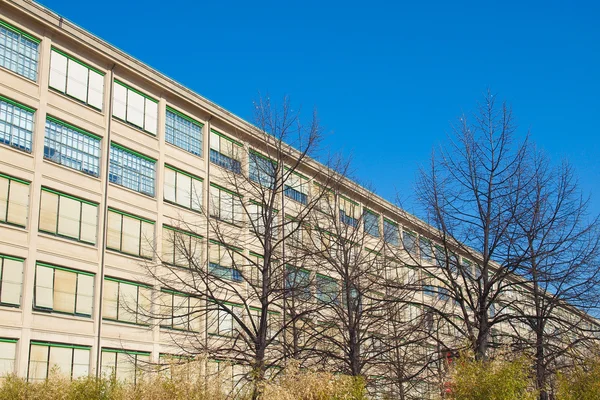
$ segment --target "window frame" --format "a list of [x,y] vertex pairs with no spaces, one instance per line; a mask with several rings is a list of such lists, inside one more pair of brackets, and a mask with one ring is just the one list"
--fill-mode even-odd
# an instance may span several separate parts
[[[2,65],[0,67],[24,78],[37,83],[39,78],[40,58],[40,46],[41,40],[34,36],[0,19],[0,29],[3,28],[12,33],[18,35],[17,39],[16,39],[20,46],[24,46],[28,43],[23,43],[22,40],[26,40],[35,44],[35,47],[31,45],[29,47],[34,51],[36,58],[28,58],[35,62],[34,79],[22,73],[18,72],[19,58],[25,59],[26,55],[20,49],[15,52],[17,56],[17,70],[12,69],[9,67]],[[25,68],[23,61],[21,65]]]
[[[16,257],[3,254],[0,254],[0,306],[9,307],[20,308],[22,300],[23,292],[23,283],[25,262],[25,258]],[[6,259],[13,261],[21,263],[21,279],[19,283],[20,288],[19,293],[19,299],[18,303],[14,303],[10,302],[2,301],[5,287],[4,288],[5,283],[10,283],[15,284],[18,282],[5,282],[4,278],[6,270],[6,265],[5,261]]]
[[[215,183],[211,182],[209,188],[209,216],[224,222],[237,226],[241,226],[243,223],[243,208],[242,202],[243,196],[233,191],[223,187]],[[222,216],[223,201],[221,193],[228,193],[231,197],[231,220],[225,219]],[[219,190],[218,207],[215,207],[213,193],[211,192],[212,188]],[[218,215],[215,214],[215,208],[218,212]],[[240,210],[236,211],[239,206]]]
[[[213,276],[240,284],[244,282],[244,276],[242,266],[236,265],[235,255],[239,254],[240,257],[244,257],[243,253],[244,249],[234,246],[225,244],[215,240],[209,239],[209,246],[208,269],[209,273]],[[221,262],[224,254],[231,259],[232,264],[229,267],[224,265],[218,264],[211,261],[213,253],[212,246],[218,246],[219,262]],[[230,276],[226,276],[223,274],[214,274],[215,270],[224,272],[228,272]],[[226,248],[225,253],[222,252],[221,248]]]
[[[92,318],[94,313],[94,301],[95,279],[95,273],[68,268],[38,261],[35,265],[34,290],[34,295],[32,307],[33,311],[38,311],[56,314],[71,315],[79,317]],[[74,296],[73,313],[56,309],[54,306],[54,299],[56,296],[56,270],[62,271],[71,274],[75,274],[76,279]],[[52,308],[37,305],[38,297],[39,296],[38,289],[43,287],[42,286],[38,287],[38,266],[52,269],[53,276],[52,283],[52,290],[53,304]],[[80,275],[92,277],[90,301],[90,314],[77,312],[78,300],[80,300],[79,288],[80,282]]]
[[[40,212],[38,226],[39,231],[46,234],[96,246],[98,238],[98,236],[99,203],[92,202],[78,197],[74,196],[43,186],[42,186],[41,191],[57,195],[56,223],[56,227],[55,231],[50,231],[42,228],[42,195],[40,199]],[[61,198],[66,198],[80,203],[78,224],[79,228],[79,233],[78,237],[73,237],[59,232],[60,220],[61,220],[60,213],[60,208]],[[81,238],[82,234],[82,229],[84,221],[83,216],[84,210],[83,203],[96,208],[96,224],[94,229],[95,237],[95,241],[93,242]]]
[[137,379],[139,374],[138,372],[142,369],[139,364],[144,362],[143,360],[139,360],[139,356],[149,357],[147,363],[151,363],[151,352],[138,351],[130,350],[118,349],[107,347],[101,347],[100,358],[100,369],[101,375],[105,375],[106,371],[105,370],[107,367],[104,361],[104,353],[115,353],[115,359],[114,366],[107,368],[112,368],[111,376],[114,373],[115,379],[119,380],[118,374],[119,368],[119,354],[125,354],[129,360],[130,360],[133,355],[135,359],[133,363],[133,380],[134,386],[137,382]]
[[[185,114],[167,105],[166,107],[165,126],[165,142],[174,146],[198,157],[203,158],[204,132],[204,124]],[[177,125],[177,118],[181,119],[189,123],[193,126],[197,126],[200,130],[199,144],[199,151],[197,152],[191,150],[192,145],[191,143],[194,139],[191,135],[176,129]],[[187,149],[177,144],[177,134],[187,136],[188,145]],[[170,118],[169,114],[173,115],[175,119],[172,127],[170,128],[173,130],[172,134],[169,131],[169,126]],[[169,141],[171,134],[174,141]]]
[[[380,220],[380,214],[377,213],[363,206],[363,230],[369,235],[378,238],[381,236],[380,227],[379,228]],[[368,218],[370,218],[373,217],[376,219],[373,221],[368,221]],[[375,228],[376,232],[372,232],[373,228]]]
[[[273,190],[277,179],[277,172],[278,166],[277,161],[273,160],[267,156],[262,154],[256,150],[250,149],[248,156],[248,176],[249,180],[262,186]],[[272,171],[267,171],[265,167],[269,165],[271,166]],[[268,175],[273,171],[273,175]]]
[[[167,169],[173,171],[175,174],[173,190],[174,200],[167,199],[167,192],[166,188],[167,180],[165,177],[163,184],[163,200],[167,203],[182,207],[195,212],[201,213],[204,201],[204,178],[198,176],[184,171],[166,163],[164,164],[165,174]],[[189,201],[189,206],[178,202],[179,189],[177,184],[179,175],[183,175],[190,178]],[[200,182],[201,194],[195,198],[193,194],[194,190],[194,181]],[[194,202],[198,203],[198,208],[194,207]]]
[[[109,321],[127,324],[129,325],[142,326],[147,327],[151,325],[150,317],[142,314],[144,312],[143,305],[140,301],[140,288],[146,289],[150,292],[149,295],[151,296],[152,287],[148,285],[141,283],[108,276],[104,277],[103,286],[107,280],[119,284],[118,288],[116,302],[116,318],[113,318],[104,316],[104,312],[106,312],[106,307],[104,306],[105,298],[107,291],[104,291],[102,300],[103,304],[102,306],[103,314],[101,317],[103,321]],[[121,299],[121,284],[132,286],[136,286],[136,298],[135,303],[136,307],[135,314],[135,322],[123,319],[119,319],[120,312],[122,309],[120,305]],[[132,313],[132,310],[125,309],[125,313]],[[151,304],[148,305],[150,308]]]
[[[145,218],[109,207],[108,208],[108,218],[110,218],[110,213],[119,214],[121,219],[119,234],[119,242],[120,246],[119,249],[112,247],[110,247],[108,238],[106,241],[106,249],[130,256],[152,260],[154,255],[152,250],[149,256],[143,256],[143,250],[144,246],[143,239],[143,222],[152,225],[153,239],[153,244],[156,244],[156,235],[155,228],[156,222]],[[122,217],[127,217],[139,221],[140,225],[139,236],[139,247],[138,245],[139,252],[136,254],[123,250],[123,224],[124,218]],[[109,230],[111,226],[107,226],[107,230]],[[106,236],[108,237],[108,231]]]
[[73,374],[75,365],[74,361],[75,355],[75,350],[84,350],[88,351],[88,356],[87,375],[89,376],[90,371],[91,351],[92,347],[90,346],[69,344],[54,342],[38,341],[32,340],[29,345],[28,352],[27,381],[40,381],[37,379],[31,379],[31,351],[33,346],[47,347],[46,368],[46,377],[43,379],[47,379],[52,368],[50,363],[51,355],[51,348],[65,348],[71,350],[71,360],[70,367],[71,367],[69,375],[70,379],[74,379]]
[[[101,171],[102,145],[102,137],[91,133],[47,114],[46,119],[44,135],[44,160],[46,160],[96,178],[100,178]],[[67,163],[63,163],[61,160],[69,157],[60,152],[61,147],[66,147],[66,149],[82,155],[82,160],[70,157],[81,164],[81,169],[74,168]],[[84,159],[87,158],[98,161],[95,166],[98,172],[94,174],[92,170],[83,168],[84,164]],[[57,139],[63,139],[58,141],[49,138],[49,124],[59,125],[63,130],[54,129],[57,135]],[[81,144],[83,148],[97,150],[97,155],[91,154],[83,150],[76,149],[76,146],[69,146],[65,144],[69,142]],[[59,146],[52,148],[49,146],[49,142],[55,142]],[[55,154],[50,156],[45,149],[54,150]],[[57,153],[60,157],[58,161],[53,159]],[[79,139],[77,142],[68,139]]]
[[[118,79],[114,78],[113,81],[113,92],[112,99],[113,103],[117,102],[115,98],[116,92],[114,88],[116,84],[122,87],[126,90],[125,94],[126,102],[124,106],[125,108],[125,118],[115,115],[115,109],[113,105],[112,116],[113,117],[127,125],[142,131],[152,136],[157,137],[158,133],[158,127],[159,101],[135,88],[134,88]],[[129,92],[132,92],[144,98],[144,110],[142,111],[143,119],[142,126],[140,126],[134,122],[131,122],[128,118],[128,110],[130,105],[129,101]],[[148,130],[146,126],[147,110],[147,105],[146,100],[147,100],[157,105],[156,122],[155,131]]]
[[[156,168],[157,160],[155,159],[130,149],[115,142],[111,142],[109,152],[109,167],[108,176],[109,182],[147,196],[154,198],[156,195]],[[139,159],[138,167],[138,171],[134,170],[121,159],[118,165],[114,162],[115,167],[113,167],[113,153],[117,158],[117,154],[113,152],[113,148],[120,153],[119,154],[122,158],[122,152]],[[130,174],[135,174],[138,178],[138,188],[135,188],[128,186],[123,182],[126,175],[124,171],[128,172]],[[152,180],[152,192],[150,193],[142,190],[144,178]],[[144,175],[142,173],[142,168],[149,168],[149,166],[144,164],[144,161],[152,164],[152,176]],[[119,168],[121,173],[119,174],[113,171],[115,168]],[[115,179],[114,177],[118,177],[120,179]]]
[[[284,184],[283,192],[285,197],[304,205],[308,204],[309,191],[310,185],[310,179],[304,175],[299,173],[295,171],[291,171],[286,168],[288,174],[288,178]],[[289,182],[291,176],[296,176],[299,182],[299,185],[293,185],[293,182]],[[304,188],[304,193],[302,190],[298,190],[298,186],[300,189]]]
[[[92,108],[102,113],[104,106],[105,79],[106,73],[86,63],[62,50],[55,47],[56,46],[51,46],[50,59],[50,70],[48,88],[78,102]],[[68,92],[69,76],[69,61],[74,62],[87,69],[87,80],[85,84],[86,88],[86,100],[80,99]],[[52,59],[53,55],[52,52],[55,52],[67,59],[65,70],[65,77],[64,90],[61,89],[52,85]],[[90,73],[97,73],[102,79],[102,93],[100,93],[101,104],[100,108],[90,102]]]
[[[209,134],[209,161],[213,164],[237,174],[242,174],[241,159],[239,154],[234,158],[232,154],[228,155],[221,151],[221,139],[231,142],[232,152],[239,147],[243,147],[242,143],[216,130],[211,128]],[[219,139],[219,150],[215,149],[211,140],[212,134],[216,135]]]
[[[33,141],[35,129],[35,115],[37,110],[22,104],[6,97],[0,95],[0,111],[2,107],[2,103],[6,103],[6,114],[8,118],[9,106],[13,107],[11,114],[12,118],[10,124],[7,119],[1,122],[7,125],[5,126],[10,126],[11,133],[10,134],[9,142],[3,142],[3,144],[10,148],[31,154],[33,150]],[[31,130],[28,130],[14,123],[15,113],[14,108],[18,108],[21,112],[30,113],[24,115],[20,114],[18,117],[22,120],[25,116],[25,122],[29,122],[31,125]],[[21,130],[25,132],[26,136],[23,141],[25,142],[26,146],[22,146],[15,144],[14,135],[13,130]],[[20,135],[19,137],[16,139],[20,139]]]
[[191,247],[193,242],[192,239],[196,239],[201,242],[200,253],[200,257],[203,258],[204,242],[204,236],[200,235],[190,232],[176,228],[166,224],[163,224],[162,229],[163,240],[162,245],[162,262],[168,265],[189,269],[193,266],[189,263],[188,266],[182,266],[176,262],[177,250],[173,245],[172,252],[172,262],[165,261],[166,256],[165,251],[165,244],[164,240],[165,230],[173,232],[176,234],[184,235],[189,238],[189,247],[191,252]]
[[[161,288],[160,293],[161,298],[160,303],[161,309],[168,307],[170,308],[170,317],[166,317],[167,314],[161,315],[160,328],[178,331],[189,332],[201,332],[201,320],[199,315],[192,315],[200,310],[200,298],[194,296],[189,294],[177,291],[171,289]],[[176,314],[175,296],[186,298],[187,302],[187,312],[182,316]],[[179,328],[175,326],[176,319],[180,319],[185,317],[186,321],[184,323],[188,328]],[[163,304],[163,296],[167,295],[167,294],[171,296],[171,305]],[[165,320],[170,321],[170,324],[165,324]],[[192,328],[192,324],[196,325],[195,329]],[[180,309],[185,307],[176,306]],[[194,300],[197,304],[192,304]],[[192,321],[195,319],[195,323]]]
[[[0,224],[4,224],[18,227],[23,228],[27,228],[29,217],[29,211],[31,192],[31,182],[4,174],[0,172],[0,179],[7,179],[6,208],[5,215],[0,217]],[[24,206],[26,209],[24,213],[25,224],[21,224],[16,222],[9,221],[10,210],[11,200],[11,182],[14,182],[27,186],[27,204]],[[14,207],[14,201],[13,204]]]
[[[400,228],[398,223],[390,219],[383,217],[383,237],[385,242],[394,246],[399,247],[401,242],[400,237]],[[395,241],[390,241],[390,232],[395,232]]]

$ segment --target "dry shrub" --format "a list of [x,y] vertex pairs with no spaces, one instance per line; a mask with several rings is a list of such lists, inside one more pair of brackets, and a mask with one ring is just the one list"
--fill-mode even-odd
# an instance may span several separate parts
[[531,360],[525,356],[513,359],[500,355],[492,360],[484,361],[475,360],[472,354],[462,354],[454,363],[451,369],[450,376],[451,385],[450,387],[451,393],[448,398],[456,400],[533,400],[537,398],[537,392],[534,388],[531,372]]
[[362,379],[348,376],[336,375],[327,372],[305,371],[300,371],[296,364],[292,364],[288,366],[283,374],[276,379],[265,383],[263,389],[262,400],[361,400],[366,399],[364,382]]
[[583,364],[572,369],[558,374],[557,381],[557,400],[600,400],[600,359],[594,359],[585,361]]

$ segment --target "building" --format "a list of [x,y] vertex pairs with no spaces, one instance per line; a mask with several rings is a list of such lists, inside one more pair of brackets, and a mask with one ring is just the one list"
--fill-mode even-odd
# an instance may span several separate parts
[[[172,219],[183,217],[198,218],[198,211],[209,203],[209,193],[216,190],[221,198],[232,195],[219,183],[219,168],[241,171],[247,160],[237,160],[234,149],[252,141],[255,127],[37,4],[26,0],[0,0],[0,373],[14,372],[32,380],[45,379],[52,364],[74,377],[115,369],[120,377],[131,376],[136,363],[156,361],[170,350],[169,337],[160,326],[150,325],[142,311],[136,312],[118,302],[123,292],[136,298],[139,311],[147,308],[148,287],[139,263],[153,257],[153,251],[144,239],[151,237],[158,247]],[[414,232],[428,231],[427,225],[382,199],[376,198],[369,217],[376,236],[391,232],[398,246],[403,240],[415,249],[419,240]],[[349,182],[358,198],[344,200],[344,219],[351,222],[362,214],[359,197],[367,191]],[[286,195],[300,201],[311,193],[308,182]],[[232,210],[221,209],[221,219],[235,218]]]

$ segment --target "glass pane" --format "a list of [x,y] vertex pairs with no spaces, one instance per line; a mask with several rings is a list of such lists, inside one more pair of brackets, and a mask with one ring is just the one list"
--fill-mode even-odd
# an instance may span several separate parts
[[59,234],[73,238],[79,239],[79,232],[81,212],[81,203],[77,201],[61,195],[59,202],[58,231]]
[[44,308],[53,309],[53,292],[54,274],[54,270],[55,269],[38,265],[36,267],[36,276],[35,299],[35,306]]
[[[9,185],[9,180],[0,176],[0,221],[5,222],[7,214],[7,205]],[[1,133],[0,136],[1,139]]]
[[15,181],[11,181],[10,186],[8,212],[7,221],[16,224],[23,226],[26,226],[27,222],[29,199],[29,185],[23,184]]
[[90,350],[78,349],[73,349],[73,371],[72,375],[73,379],[86,376],[89,374],[89,364]]
[[177,173],[177,191],[176,195],[177,199],[177,203],[185,207],[191,208],[191,178],[183,174]]
[[54,277],[54,310],[70,313],[75,313],[75,298],[77,279],[77,274],[56,269]]
[[57,227],[58,196],[58,195],[46,191],[42,191],[41,194],[40,217],[40,230],[49,232],[56,233]]
[[77,295],[76,312],[79,314],[91,315],[92,313],[93,303],[94,277],[92,276],[80,274],[78,275],[77,290]]
[[72,356],[72,349],[68,348],[56,347],[50,347],[50,354],[49,365],[50,371],[57,372],[62,375],[71,376]]
[[123,216],[122,241],[122,251],[128,253],[135,255],[140,255],[140,225],[141,221],[127,216]]
[[110,211],[108,213],[107,242],[107,248],[116,250],[120,250],[121,248],[120,244],[121,240],[121,228],[122,218],[121,214]]
[[175,192],[175,188],[176,172],[169,168],[165,168],[164,171],[165,175],[164,176],[164,199],[168,201],[174,202],[176,201]]
[[106,279],[104,282],[102,314],[103,318],[116,319],[118,318],[117,310],[118,304],[118,296],[119,286],[118,282],[111,281]]
[[82,203],[81,224],[81,229],[80,240],[95,244],[96,243],[97,235],[98,207],[96,206],[85,203]]
[[16,343],[0,342],[0,377],[12,373],[16,371],[14,367],[16,352]]
[[110,352],[102,351],[101,360],[101,365],[102,363],[101,370],[103,377],[109,377],[116,373],[115,369],[116,365],[116,353]]
[[2,286],[0,292],[1,295],[0,302],[10,304],[20,305],[20,303],[23,273],[23,262],[9,259],[0,260],[0,264],[3,264],[1,271],[2,271]]
[[48,352],[49,348],[46,346],[35,345],[31,345],[30,349],[29,372],[28,374],[29,380],[42,380],[46,379],[48,370]]
[[154,250],[154,225],[146,222],[141,222],[141,256],[149,259],[153,258]]
[[137,321],[136,314],[137,316],[137,301],[138,287],[134,285],[124,284],[126,283],[120,283],[118,318],[121,321],[136,323]]

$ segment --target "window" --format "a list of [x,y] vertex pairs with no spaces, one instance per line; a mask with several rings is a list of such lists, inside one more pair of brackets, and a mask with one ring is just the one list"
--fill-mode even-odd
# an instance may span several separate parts
[[169,165],[165,165],[164,199],[169,202],[174,203],[192,210],[201,211],[202,201],[202,193],[203,179],[177,169]]
[[288,172],[288,175],[284,187],[284,195],[289,198],[298,202],[305,205],[308,203],[308,192],[309,186],[307,177],[298,173],[294,171]]
[[[281,326],[281,316],[279,312],[273,311],[267,311],[267,330],[266,334],[267,338],[271,338],[278,334]],[[262,312],[260,308],[250,307],[249,315],[254,325],[254,329],[257,330],[259,329]]]
[[202,156],[202,132],[203,124],[167,106],[166,115],[166,141],[197,156]]
[[40,40],[3,21],[0,20],[0,66],[5,68],[33,81],[37,81],[37,73],[39,54],[39,46]]
[[310,300],[311,296],[311,284],[310,271],[300,268],[294,266],[288,265],[286,267],[286,276],[285,283],[286,289],[292,291],[292,295],[302,300]]
[[272,238],[277,238],[278,229],[277,222],[277,217],[278,210],[274,209],[270,212],[260,204],[252,200],[251,201],[247,208],[247,211],[251,222],[250,227],[250,231],[255,234],[261,236],[265,235],[267,223],[267,219],[271,218],[270,226],[272,227],[270,231]]
[[200,331],[200,316],[201,306],[200,299],[190,296],[186,294],[165,289],[162,289],[160,296],[160,310],[161,319],[160,326],[164,328],[198,332]]
[[0,96],[0,143],[31,153],[32,149],[32,139],[34,123],[34,116],[35,110],[20,104],[4,97]]
[[242,144],[216,131],[211,129],[210,138],[210,161],[213,163],[238,174],[241,173],[241,167],[239,151]]
[[404,248],[408,254],[412,256],[416,256],[417,254],[418,249],[417,242],[417,235],[413,232],[404,229],[402,233],[403,243]]
[[34,299],[34,309],[38,310],[49,311],[91,317],[93,305],[94,281],[94,274],[37,262],[36,269]]
[[40,218],[39,227],[40,231],[96,245],[97,235],[98,209],[98,204],[87,201],[46,188],[42,187],[40,206]]
[[379,215],[365,208],[363,215],[364,221],[364,228],[365,232],[372,236],[376,237],[380,237],[379,224]]
[[0,377],[4,377],[6,375],[11,374],[15,372],[16,346],[18,339],[10,339],[0,338]]
[[54,89],[76,99],[97,109],[102,111],[104,90],[104,73],[61,51],[53,47],[51,51],[50,67],[49,86]]
[[113,116],[128,123],[144,130],[152,135],[156,135],[157,131],[158,101],[138,91],[115,79],[113,90]]
[[383,222],[383,226],[384,238],[385,242],[395,246],[399,246],[399,231],[398,224],[388,219],[384,218]]
[[252,181],[269,188],[273,189],[277,172],[277,162],[274,161],[265,156],[254,151],[251,151],[249,155],[249,177]]
[[153,197],[155,189],[155,166],[156,160],[126,148],[115,143],[111,143],[110,156],[109,181],[136,191]]
[[220,220],[234,224],[240,224],[242,221],[242,211],[241,196],[234,192],[212,183],[211,182],[210,191],[210,196],[211,200],[210,209],[210,216],[220,219]]
[[426,262],[431,262],[433,259],[433,251],[432,244],[430,240],[422,236],[419,237],[419,241],[420,255],[422,260]]
[[152,259],[153,254],[154,232],[154,222],[149,220],[109,208],[108,211],[108,217],[107,248],[143,258]]
[[202,236],[181,230],[165,225],[163,225],[162,238],[162,262],[167,264],[174,265],[186,268],[202,268],[203,261],[202,258],[204,247]]
[[130,382],[135,383],[143,368],[150,363],[150,353],[117,349],[102,348],[101,361],[101,372],[104,377],[110,377],[114,375],[117,380],[124,382]]
[[29,198],[29,182],[8,176],[0,173],[0,222],[7,223],[23,227],[27,225]]
[[210,273],[217,277],[230,280],[237,282],[244,280],[240,271],[243,264],[243,257],[241,253],[244,250],[232,246],[228,246],[218,242],[210,240],[209,249],[209,269]]
[[[239,327],[233,316],[234,313],[240,320],[243,316],[243,309],[241,305],[225,302],[224,301],[223,306],[213,303],[210,307],[207,314],[207,329],[209,334],[221,336],[232,336],[235,332],[239,331]],[[231,311],[226,311],[226,307]]]
[[49,160],[95,177],[99,177],[100,170],[101,138],[64,122],[48,116],[46,120],[44,146],[44,158]]
[[9,256],[0,254],[0,305],[16,306],[20,306],[22,287],[23,275],[24,259]]
[[262,282],[262,270],[264,266],[264,256],[250,251],[249,254],[250,275],[251,283],[252,284],[257,287],[261,286]]
[[439,287],[438,290],[438,298],[443,301],[447,301],[450,298],[449,291],[447,288],[443,287]]
[[354,227],[358,227],[358,220],[360,217],[359,204],[343,196],[340,196],[340,221],[345,224]]
[[103,312],[102,318],[106,320],[112,320],[134,324],[143,325],[148,325],[151,302],[151,287],[134,282],[121,280],[114,278],[106,277],[104,281]]
[[82,346],[65,344],[41,342],[32,341],[30,345],[28,377],[30,381],[38,381],[47,379],[50,371],[55,368],[58,368],[60,374],[68,376],[72,379],[76,379],[80,377],[84,377],[89,374],[90,350],[90,346]]
[[327,304],[332,303],[339,303],[339,286],[337,280],[328,276],[316,274],[316,299]]

